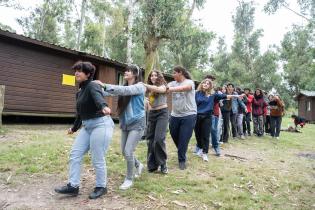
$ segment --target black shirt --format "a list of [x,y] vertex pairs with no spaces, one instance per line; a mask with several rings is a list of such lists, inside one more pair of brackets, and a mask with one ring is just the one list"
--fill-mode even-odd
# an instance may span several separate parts
[[103,96],[102,90],[100,86],[100,85],[97,84],[92,82],[92,80],[87,80],[85,81],[80,83],[80,88],[76,95],[76,119],[72,128],[73,132],[77,131],[81,126],[82,122],[82,120],[86,120],[104,116],[103,112],[102,114],[102,109],[106,107],[107,105]]

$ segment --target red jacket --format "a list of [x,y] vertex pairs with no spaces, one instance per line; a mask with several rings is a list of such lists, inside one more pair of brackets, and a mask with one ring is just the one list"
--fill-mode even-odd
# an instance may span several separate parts
[[247,103],[246,104],[247,112],[251,113],[252,111],[252,104],[254,97],[254,96],[250,94],[245,96],[247,96]]
[[253,105],[252,109],[253,108],[252,112],[254,116],[259,116],[264,114],[264,109],[267,105],[267,104],[262,96],[261,98],[257,98],[256,100],[255,97],[253,101]]

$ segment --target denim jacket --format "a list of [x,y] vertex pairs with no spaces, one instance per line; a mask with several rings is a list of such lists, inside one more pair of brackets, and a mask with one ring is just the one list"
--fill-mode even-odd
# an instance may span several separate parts
[[131,98],[130,101],[127,106],[123,113],[119,116],[119,118],[121,125],[129,125],[134,122],[140,119],[145,117],[145,112],[144,101],[146,88],[145,87],[142,83],[138,83],[133,85],[127,86],[123,86],[106,84],[104,90],[108,93],[112,95],[129,96],[130,94]]
[[242,100],[238,98],[234,97],[230,100],[232,100],[232,110],[233,114],[235,114],[239,113],[239,111],[240,109],[245,111],[246,110],[246,106]]

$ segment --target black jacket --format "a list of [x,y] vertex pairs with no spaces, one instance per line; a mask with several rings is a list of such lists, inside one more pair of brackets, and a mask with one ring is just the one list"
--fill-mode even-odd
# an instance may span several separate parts
[[102,114],[102,109],[106,107],[107,105],[103,96],[102,90],[100,86],[100,85],[97,84],[92,82],[92,80],[86,80],[80,84],[80,88],[76,95],[76,119],[72,128],[73,132],[77,131],[81,126],[82,122],[82,120],[86,120],[104,116],[103,112]]

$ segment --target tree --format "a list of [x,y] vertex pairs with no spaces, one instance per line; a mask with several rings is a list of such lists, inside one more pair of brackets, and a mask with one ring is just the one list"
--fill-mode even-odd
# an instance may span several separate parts
[[16,19],[22,27],[26,35],[36,39],[46,41],[54,44],[59,43],[60,39],[59,35],[60,27],[59,23],[64,19],[66,13],[70,11],[68,6],[70,1],[64,0],[45,0],[39,7],[32,11],[29,17]]
[[[147,76],[152,69],[158,67],[158,61],[157,63],[158,53],[158,49],[160,45],[163,40],[176,40],[179,34],[178,32],[181,27],[184,26],[187,20],[187,12],[189,8],[187,0],[167,0],[169,1],[161,0],[144,0],[139,2],[139,13],[136,19],[136,24],[135,31],[140,40],[143,40],[143,44],[145,52],[145,76]],[[205,2],[203,1],[199,0],[192,2],[196,4],[201,5]]]
[[314,77],[315,73],[314,54],[314,39],[315,37],[313,29],[310,27],[306,28],[302,26],[294,26],[293,30],[285,34],[283,41],[281,43],[282,48],[280,50],[281,54],[281,58],[284,63],[283,67],[284,71],[284,76],[287,81],[291,91],[293,95],[298,93],[301,89],[314,88]]

